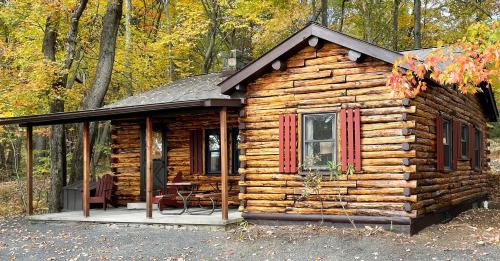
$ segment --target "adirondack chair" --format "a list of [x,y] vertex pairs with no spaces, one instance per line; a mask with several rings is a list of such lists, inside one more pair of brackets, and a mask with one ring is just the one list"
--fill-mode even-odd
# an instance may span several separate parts
[[111,175],[107,174],[102,177],[101,177],[97,183],[95,196],[90,197],[89,202],[90,203],[98,203],[103,204],[103,209],[106,210],[107,208],[107,204],[110,203],[114,184],[114,177]]
[[[160,212],[166,207],[164,206],[169,206],[178,208],[183,206],[183,204],[179,203],[177,200],[177,188],[173,186],[168,186],[167,189],[166,193],[162,195],[158,195],[157,198],[158,210],[159,208]],[[174,177],[173,182],[181,182],[183,181],[183,177],[181,172],[180,172]]]

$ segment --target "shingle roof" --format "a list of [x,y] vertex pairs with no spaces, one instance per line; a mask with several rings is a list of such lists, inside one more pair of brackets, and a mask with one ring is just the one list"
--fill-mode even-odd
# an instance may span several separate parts
[[221,93],[220,88],[217,84],[225,78],[219,73],[208,74],[188,77],[171,83],[162,85],[154,89],[135,95],[105,106],[102,108],[116,108],[120,107],[142,105],[160,103],[167,103],[185,101],[190,101],[212,99],[229,99],[230,97]]

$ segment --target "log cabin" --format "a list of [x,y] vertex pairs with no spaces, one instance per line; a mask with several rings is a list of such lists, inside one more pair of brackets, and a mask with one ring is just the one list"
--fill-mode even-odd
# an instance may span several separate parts
[[[412,233],[430,224],[445,220],[486,200],[488,192],[487,176],[489,172],[488,123],[497,120],[498,112],[491,87],[485,84],[480,87],[482,91],[474,95],[463,95],[451,87],[430,83],[430,88],[414,98],[396,97],[385,82],[395,63],[404,53],[389,50],[311,23],[260,57],[234,73],[216,73],[189,77],[134,96],[96,110],[3,119],[2,124],[20,124],[28,127],[29,138],[31,126],[108,120],[112,121],[112,171],[116,178],[115,201],[120,204],[145,200],[148,204],[147,216],[151,217],[151,197],[179,173],[187,180],[223,179],[223,209],[230,205],[238,206],[245,219],[263,223],[316,222],[375,224],[398,227]],[[316,193],[303,197],[305,186],[304,178],[310,169],[325,175]],[[337,163],[343,174],[335,180],[328,179],[330,163]],[[424,59],[428,50],[410,51]],[[305,168],[305,160],[311,157],[316,158],[311,167]]]

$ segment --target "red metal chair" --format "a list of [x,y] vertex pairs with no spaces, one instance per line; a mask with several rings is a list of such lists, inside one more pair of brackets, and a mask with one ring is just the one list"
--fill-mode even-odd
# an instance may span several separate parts
[[[178,208],[183,207],[183,204],[178,202],[177,197],[178,196],[177,189],[175,186],[169,186],[167,187],[167,191],[165,194],[159,195],[156,196],[154,201],[156,201],[158,206],[159,211],[162,212],[165,208],[167,206]],[[181,172],[180,172],[174,177],[173,182],[181,182],[183,181],[183,177]]]
[[103,209],[106,210],[107,208],[107,204],[111,202],[111,198],[114,185],[114,177],[111,175],[107,174],[102,177],[101,177],[97,183],[95,196],[90,197],[89,199],[89,203],[98,203],[103,204]]

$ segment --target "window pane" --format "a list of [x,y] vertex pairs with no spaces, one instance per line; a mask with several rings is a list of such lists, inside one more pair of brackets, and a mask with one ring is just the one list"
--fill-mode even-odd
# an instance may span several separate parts
[[163,141],[162,132],[160,131],[154,131],[153,134],[153,155],[153,159],[162,159],[163,145]]
[[450,139],[450,131],[449,129],[450,125],[448,121],[444,121],[443,124],[443,144],[451,144],[449,143]]
[[209,137],[209,150],[212,151],[216,151],[220,150],[220,142],[219,135],[214,134],[210,134]]
[[451,168],[451,147],[448,145],[444,145],[444,166],[448,168]]
[[212,173],[216,172],[220,172],[221,168],[220,167],[220,152],[214,151],[215,152],[210,152],[210,168],[209,172],[213,172]]
[[305,145],[305,153],[304,158],[318,157],[318,161],[314,164],[317,167],[326,167],[328,161],[333,161],[334,147],[334,142],[306,142]]
[[305,136],[306,140],[327,140],[332,139],[332,129],[335,117],[334,114],[325,114],[321,115],[309,115],[305,116]]

